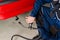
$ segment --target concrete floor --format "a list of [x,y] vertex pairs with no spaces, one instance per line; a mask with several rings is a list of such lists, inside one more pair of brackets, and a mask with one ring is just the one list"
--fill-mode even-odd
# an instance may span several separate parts
[[[17,34],[21,35],[28,38],[32,38],[31,39],[38,34],[37,30],[32,30],[24,28],[19,24],[18,23],[20,20],[23,24],[24,25],[27,27],[28,27],[28,25],[25,21],[25,17],[29,15],[29,13],[26,13],[22,15],[18,15],[19,19],[20,18],[17,22],[15,19],[17,18],[15,17],[5,20],[0,20],[0,40],[11,40],[12,35]],[[15,37],[14,40],[26,40],[19,37]],[[33,27],[36,27],[36,24],[34,22]]]

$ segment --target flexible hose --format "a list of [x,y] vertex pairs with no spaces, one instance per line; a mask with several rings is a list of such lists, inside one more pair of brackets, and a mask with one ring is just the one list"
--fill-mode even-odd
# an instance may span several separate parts
[[27,38],[23,36],[16,34],[12,36],[11,39],[12,40],[13,40],[14,37],[19,37],[29,40],[33,40],[28,38]]

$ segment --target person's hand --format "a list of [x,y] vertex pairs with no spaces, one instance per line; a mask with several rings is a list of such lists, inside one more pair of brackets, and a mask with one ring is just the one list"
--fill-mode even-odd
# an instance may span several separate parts
[[29,16],[27,17],[26,18],[26,22],[29,23],[33,23],[35,19],[35,17]]

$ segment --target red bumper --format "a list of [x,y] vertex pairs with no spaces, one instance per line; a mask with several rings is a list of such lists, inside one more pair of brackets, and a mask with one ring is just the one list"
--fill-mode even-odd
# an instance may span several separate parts
[[16,16],[20,14],[24,14],[22,13],[29,11],[33,8],[34,2],[34,0],[19,0],[21,1],[17,1],[9,3],[2,5],[0,5],[0,20],[2,20],[12,17]]

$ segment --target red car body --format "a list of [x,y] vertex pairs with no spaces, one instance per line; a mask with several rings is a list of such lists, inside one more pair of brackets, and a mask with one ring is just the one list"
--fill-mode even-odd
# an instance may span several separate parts
[[18,0],[16,1],[15,1],[7,3],[0,3],[0,20],[2,20],[10,18],[24,13],[24,12],[28,12],[28,11],[32,10],[35,0]]

